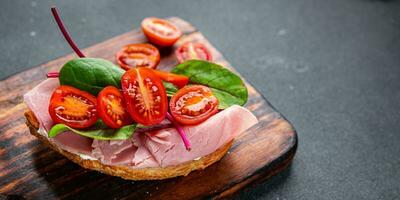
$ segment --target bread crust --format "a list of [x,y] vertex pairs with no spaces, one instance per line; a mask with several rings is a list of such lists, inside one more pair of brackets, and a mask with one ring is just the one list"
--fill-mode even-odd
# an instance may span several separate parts
[[233,144],[233,139],[212,153],[197,160],[189,161],[178,165],[161,168],[162,167],[149,168],[135,169],[128,166],[116,166],[106,165],[96,160],[90,160],[82,159],[79,155],[68,152],[60,148],[49,140],[48,138],[38,133],[39,123],[34,114],[31,110],[27,110],[24,114],[26,118],[26,123],[29,128],[31,134],[35,136],[48,146],[66,157],[70,160],[81,166],[86,169],[95,170],[108,175],[117,176],[129,180],[158,180],[170,178],[180,176],[184,176],[188,175],[192,171],[197,170],[201,170],[218,161],[224,156]]

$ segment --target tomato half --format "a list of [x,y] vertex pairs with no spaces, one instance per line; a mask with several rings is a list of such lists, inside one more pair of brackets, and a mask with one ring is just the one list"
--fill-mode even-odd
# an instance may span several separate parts
[[146,18],[142,21],[141,26],[143,32],[150,42],[156,45],[164,47],[169,46],[171,46],[181,37],[182,33],[176,26],[166,20],[152,17],[148,18]]
[[205,86],[199,85],[190,85],[192,86],[187,86],[179,90],[171,99],[169,104],[171,113],[175,120],[176,120],[182,124],[191,125],[198,124],[206,120],[213,115],[218,112],[218,100],[212,93],[211,89]]
[[172,83],[178,87],[179,88],[181,88],[188,84],[189,80],[189,79],[187,76],[175,74],[167,72],[157,70],[153,70],[154,73],[160,78],[164,81]]
[[131,68],[138,67],[145,67],[155,69],[157,66],[160,60],[160,54],[158,49],[152,45],[150,44],[131,44],[124,46],[118,53],[117,51],[116,58],[117,62],[123,69],[128,70]]
[[197,60],[201,60],[212,61],[212,55],[207,47],[201,43],[186,42],[178,48],[175,52],[175,54],[179,62],[181,63],[188,60],[193,60],[193,59]]
[[111,86],[107,86],[98,94],[97,101],[97,108],[99,117],[101,118],[106,125],[112,128],[119,128],[132,122],[131,118],[129,114],[125,108],[125,103],[122,95],[118,88]]
[[49,113],[52,119],[56,123],[61,123],[69,126],[75,128],[85,128],[89,127],[95,123],[98,120],[97,113],[96,103],[97,105],[96,97],[87,92],[74,88],[74,87],[62,85],[57,88],[53,93],[50,100],[49,109]]
[[132,119],[139,123],[146,125],[153,125],[161,122],[165,117],[168,109],[166,92],[162,82],[160,78],[155,75],[153,71],[147,68],[140,67],[142,68],[134,68],[124,73],[121,79],[121,83],[123,91],[123,95],[127,106],[127,109]]

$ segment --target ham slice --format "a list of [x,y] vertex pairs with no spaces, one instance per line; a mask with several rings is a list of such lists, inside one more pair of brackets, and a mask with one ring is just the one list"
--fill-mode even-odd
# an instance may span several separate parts
[[[94,148],[92,152],[92,156],[98,159],[103,162],[101,163],[107,164],[111,164],[114,162],[113,161],[124,164],[129,162],[130,158],[126,155],[129,151],[133,159],[134,151],[135,153],[136,149],[133,145],[131,140],[112,141],[94,140],[93,139],[92,147]],[[124,159],[121,158],[126,158]]]
[[136,133],[132,139],[119,141],[109,141],[93,140],[92,147],[93,147],[92,154],[93,157],[101,161],[102,163],[110,165],[129,165],[134,166],[138,168],[145,167],[158,167],[158,164],[148,150],[142,145],[141,140],[141,134]]
[[[127,165],[135,168],[158,167],[164,167],[178,164],[205,156],[213,152],[223,145],[230,141],[244,131],[257,123],[257,119],[250,111],[243,107],[239,106],[232,106],[215,115],[199,125],[183,127],[192,145],[192,150],[188,153],[177,131],[173,128],[169,128],[154,132],[139,133],[135,133],[131,139],[122,141],[105,141],[95,140],[81,136],[70,131],[60,134],[50,140],[55,143],[61,148],[72,153],[79,154],[83,154],[109,165]],[[24,95],[24,101],[35,114],[40,124],[41,134],[46,136],[53,124],[48,111],[49,102],[52,92],[59,86],[58,79],[47,79]]]
[[[47,137],[47,133],[51,128],[54,124],[49,114],[48,109],[50,101],[51,96],[53,92],[59,85],[58,79],[53,78],[45,80],[24,95],[24,101],[28,106],[34,113],[40,124],[40,129],[45,131],[39,131],[40,134]],[[91,147],[92,139],[81,136],[74,133],[70,131],[68,131],[51,138],[50,140],[58,145],[63,149],[72,153],[78,154],[82,154],[91,155]]]
[[191,143],[192,148],[190,152],[186,150],[177,131],[173,128],[165,129],[154,133],[146,134],[145,145],[149,150],[159,164],[159,165],[163,167],[180,164],[180,163],[193,160],[207,155],[213,152],[258,122],[257,118],[248,110],[243,107],[234,105],[213,116],[204,122],[195,126],[185,126],[183,127]]
[[38,120],[40,124],[41,128],[48,132],[53,125],[53,122],[48,112],[48,110],[50,98],[54,90],[59,86],[59,82],[58,79],[52,78],[46,80],[42,82],[27,93],[24,96],[24,101],[33,112]]
[[51,139],[54,143],[55,143],[60,147],[65,150],[72,153],[79,154],[91,155],[92,154],[92,150],[91,145],[93,141],[91,138],[84,137],[80,135],[76,134],[71,131],[67,131],[67,132],[62,133]]

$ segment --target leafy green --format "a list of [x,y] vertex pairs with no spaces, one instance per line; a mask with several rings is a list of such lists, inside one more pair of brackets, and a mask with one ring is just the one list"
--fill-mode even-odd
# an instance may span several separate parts
[[[224,109],[234,104],[241,105],[246,103],[248,96],[247,89],[240,77],[219,65],[205,61],[195,60],[191,60],[177,65],[172,71],[172,73],[181,74],[188,76],[191,83],[206,85],[212,89],[213,93],[219,100],[219,109]],[[120,88],[120,83],[124,70],[116,66],[112,63],[106,60],[97,58],[78,58],[68,62],[61,68],[59,79],[61,85],[69,85],[96,95],[106,86],[111,85]],[[176,86],[168,82],[163,82],[168,97],[172,96],[179,90]]]
[[166,90],[167,96],[169,97],[171,97],[180,89],[178,88],[173,84],[172,83],[163,81],[163,84]]
[[59,79],[61,85],[69,85],[96,95],[106,86],[111,85],[120,88],[120,83],[124,70],[116,66],[112,63],[106,60],[98,58],[78,58],[69,61],[64,65],[60,71]]
[[200,84],[208,86],[212,89],[213,94],[218,98],[219,102],[219,109],[224,109],[232,105],[244,105],[247,101],[248,96],[248,92],[246,87],[244,83],[239,76],[235,74],[227,69],[217,64],[205,61],[197,60],[191,60],[182,63],[178,65],[171,71],[172,73],[185,75],[189,77],[191,83]]
[[131,138],[136,129],[137,124],[127,125],[122,127],[118,129],[114,129],[106,127],[103,123],[98,121],[93,127],[95,129],[85,130],[79,130],[75,129],[63,124],[57,124],[52,127],[48,134],[50,138],[54,137],[60,133],[67,131],[71,131],[82,136],[91,138],[99,140],[123,140]]

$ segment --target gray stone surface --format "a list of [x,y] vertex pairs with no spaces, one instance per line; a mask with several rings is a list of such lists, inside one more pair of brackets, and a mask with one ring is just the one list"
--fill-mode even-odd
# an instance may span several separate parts
[[299,148],[293,164],[290,169],[266,182],[241,192],[237,199],[397,199],[400,195],[400,26],[400,1],[355,0],[316,1],[310,0],[220,1],[137,1],[125,0],[117,1],[95,0],[79,1],[75,0],[57,1],[1,0],[0,5],[0,79],[71,52],[55,25],[49,9],[52,4],[57,5],[70,32],[80,47],[86,47],[138,27],[141,19],[147,16],[178,16],[189,21],[201,30],[208,39],[216,46],[247,80],[256,86],[279,111],[292,121],[299,134]]

